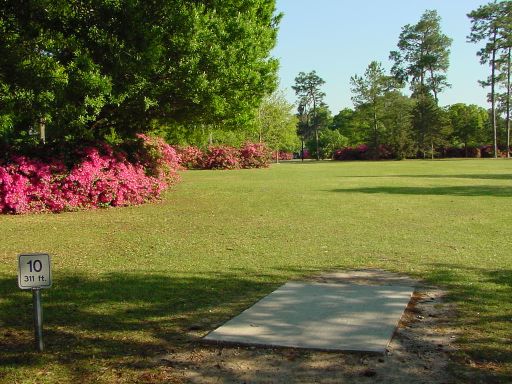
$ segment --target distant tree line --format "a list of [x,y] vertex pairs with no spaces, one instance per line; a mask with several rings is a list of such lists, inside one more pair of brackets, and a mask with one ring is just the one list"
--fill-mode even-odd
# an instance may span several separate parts
[[[443,107],[439,106],[439,95],[450,85],[446,76],[449,65],[449,54],[452,40],[441,32],[440,18],[435,10],[427,10],[416,24],[408,24],[403,27],[398,40],[397,50],[391,52],[389,58],[394,63],[388,75],[380,62],[372,61],[362,75],[354,75],[350,80],[354,108],[345,108],[333,117],[323,101],[324,94],[320,88],[325,82],[314,71],[307,73],[302,72],[296,77],[294,89],[297,96],[298,133],[311,154],[317,158],[330,158],[336,148],[365,144],[368,148],[367,158],[380,158],[383,150],[397,159],[412,157],[432,157],[446,154],[447,150],[464,156],[475,155],[473,148],[493,143],[492,155],[496,157],[500,155],[510,156],[510,112],[511,90],[510,76],[511,66],[512,2],[493,2],[468,14],[473,26],[468,39],[472,42],[484,42],[485,46],[478,52],[481,62],[490,64],[491,76],[480,84],[492,88],[488,98],[491,105],[490,112],[479,106],[460,103]],[[406,96],[402,90],[409,86],[410,96]]]

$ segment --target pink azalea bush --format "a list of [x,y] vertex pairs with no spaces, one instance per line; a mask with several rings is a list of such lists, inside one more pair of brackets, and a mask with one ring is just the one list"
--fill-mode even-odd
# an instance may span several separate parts
[[270,159],[271,153],[264,144],[260,143],[251,143],[247,142],[239,151],[240,155],[240,163],[243,168],[259,168],[268,167],[270,164]]
[[136,162],[129,161],[123,152],[115,152],[108,144],[103,144],[98,147],[87,147],[80,152],[80,160],[69,169],[59,160],[44,161],[15,155],[7,164],[0,164],[0,213],[54,212],[111,206],[123,206],[139,204],[156,199],[164,190],[178,181],[179,158],[174,149],[160,139],[139,135],[141,149]]
[[333,160],[360,160],[364,159],[364,155],[368,150],[368,146],[364,144],[353,147],[347,147],[336,150],[333,154]]
[[177,152],[180,158],[180,165],[187,169],[227,169],[250,168],[260,168],[269,166],[271,158],[271,153],[264,144],[258,143],[252,143],[248,142],[239,149],[224,145],[210,146],[203,152],[198,148],[193,146],[185,147],[178,147]]
[[175,149],[159,137],[153,137],[142,134],[136,134],[137,137],[142,145],[142,148],[136,151],[136,155],[138,155],[137,162],[144,167],[146,171],[149,175],[163,180],[171,184],[175,183],[179,178],[177,172],[180,167],[180,157]]
[[386,159],[392,159],[395,155],[391,149],[391,148],[385,145],[379,145],[376,150],[371,150],[366,144],[362,144],[354,147],[347,147],[336,150],[333,154],[332,157],[333,160],[363,160]]
[[180,165],[187,169],[202,169],[204,166],[204,158],[205,154],[198,148],[194,146],[190,146],[186,147],[177,147],[176,150],[180,158]]
[[279,151],[278,155],[278,159],[281,160],[293,160],[293,154],[294,153],[290,152]]
[[236,169],[240,168],[240,161],[239,154],[237,149],[232,147],[219,145],[221,146],[211,146],[207,149],[203,164],[204,169]]

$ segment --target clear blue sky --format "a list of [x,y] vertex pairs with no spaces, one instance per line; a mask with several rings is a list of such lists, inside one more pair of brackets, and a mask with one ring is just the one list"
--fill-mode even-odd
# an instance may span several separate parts
[[487,107],[486,100],[486,91],[476,81],[484,79],[488,76],[488,67],[480,64],[476,53],[480,45],[465,42],[471,26],[466,14],[489,1],[477,0],[277,0],[277,11],[284,13],[280,26],[277,45],[272,55],[280,60],[280,87],[284,89],[288,100],[294,104],[296,97],[291,87],[294,83],[294,79],[300,71],[307,72],[314,70],[326,81],[323,89],[326,94],[325,101],[335,115],[344,107],[352,107],[349,79],[355,74],[362,75],[370,62],[374,60],[382,62],[387,71],[392,67],[388,59],[390,50],[397,50],[396,46],[401,29],[404,25],[417,23],[426,9],[435,9],[441,17],[441,31],[453,39],[450,58],[450,67],[447,76],[452,88],[445,90],[440,96],[440,105],[447,105],[459,102]]

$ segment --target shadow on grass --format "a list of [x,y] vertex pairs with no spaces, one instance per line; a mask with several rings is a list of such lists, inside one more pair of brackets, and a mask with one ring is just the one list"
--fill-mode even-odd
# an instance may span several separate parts
[[[38,354],[33,351],[31,308],[31,296],[29,292],[20,292],[12,278],[0,278],[0,383],[2,379],[1,369],[31,368],[36,372],[47,366],[57,366],[66,373],[60,375],[75,382],[83,382],[101,376],[100,367],[114,367],[128,375],[132,373],[158,375],[163,366],[149,362],[150,358],[174,351],[184,351],[193,354],[200,337],[215,328],[275,289],[279,284],[269,283],[269,276],[245,276],[241,273],[229,274],[201,274],[172,276],[155,273],[111,273],[95,277],[80,275],[69,275],[54,282],[54,287],[43,292],[46,354]],[[504,288],[499,293],[461,284],[460,266],[439,264],[429,278],[437,283],[449,286],[455,297],[475,301],[470,305],[483,307],[486,300],[511,302],[511,271],[471,271]],[[468,351],[472,358],[484,362],[492,356],[496,360],[506,363],[512,360],[509,348],[497,346],[482,336]],[[176,366],[172,370],[191,369],[206,378],[219,376],[219,381],[242,382],[233,370],[208,367],[202,368],[201,363],[187,362],[184,367]],[[492,372],[483,364],[472,372],[490,383],[505,382],[508,376]],[[486,314],[478,319],[478,323],[493,322],[501,326],[511,326],[507,323],[509,312],[496,314]],[[404,363],[403,376],[414,382],[423,382],[426,376],[410,372]],[[257,383],[262,373],[271,378],[276,372],[269,367],[264,366],[254,373],[253,381]],[[316,377],[325,378],[326,371],[323,367],[307,372],[309,378]],[[333,375],[340,370],[339,361],[332,368]],[[261,354],[256,351],[248,360],[261,358]],[[299,382],[301,372],[293,372]],[[287,273],[302,274],[302,269]],[[428,348],[436,349],[434,344]]]
[[475,196],[512,197],[512,188],[505,186],[454,186],[432,187],[403,187],[383,186],[377,187],[355,188],[337,189],[331,190],[332,192],[347,193],[383,194],[410,195],[425,195],[442,196],[446,195],[451,196],[466,196],[470,197]]
[[[274,284],[228,275],[209,275],[177,277],[160,274],[112,273],[95,278],[79,275],[73,275],[58,279],[52,288],[42,291],[46,350],[50,353],[68,352],[67,357],[76,361],[88,359],[93,354],[97,357],[110,358],[114,356],[136,355],[140,356],[153,355],[164,350],[174,343],[182,344],[192,342],[198,338],[188,331],[207,331],[227,320],[232,312],[240,311],[275,288]],[[0,358],[0,366],[39,364],[39,356],[33,352],[31,295],[29,291],[21,292],[14,284],[12,279],[2,278],[0,282],[1,301],[0,306],[0,325],[7,330],[0,335],[0,349],[4,355]]]
[[508,180],[512,181],[512,174],[469,174],[447,175],[437,174],[415,175],[405,175],[401,174],[399,175],[391,174],[389,175],[363,175],[359,176],[355,175],[347,176],[339,176],[342,178],[409,178],[442,179],[471,179],[494,180]]
[[[461,335],[463,349],[470,358],[471,363],[465,367],[469,370],[469,375],[474,382],[497,383],[509,383],[512,376],[512,346],[510,336],[512,325],[512,269],[493,270],[480,268],[466,267],[456,264],[450,264],[436,263],[434,271],[428,277],[433,281],[449,288],[451,298],[457,301],[464,301],[466,314],[461,314],[459,319],[464,329],[469,329],[471,336],[466,339],[465,334]],[[506,372],[494,369],[496,365],[503,366],[504,363]]]

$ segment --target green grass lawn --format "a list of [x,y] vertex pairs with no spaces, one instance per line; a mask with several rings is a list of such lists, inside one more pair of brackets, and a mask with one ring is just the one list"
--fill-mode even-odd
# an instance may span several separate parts
[[[458,342],[461,351],[454,361],[455,368],[466,369],[490,382],[506,382],[512,371],[512,160],[449,160],[443,161],[281,163],[262,170],[218,171],[191,171],[183,173],[181,183],[158,203],[135,207],[70,213],[0,217],[0,383],[106,382],[136,382],[139,374],[153,370],[148,358],[176,348],[184,348],[195,340],[187,330],[198,323],[204,334],[288,280],[326,270],[353,268],[379,268],[410,274],[446,288],[459,309],[456,326],[461,336]],[[43,291],[46,353],[34,353],[30,292],[17,289],[17,253],[42,251],[52,254],[53,288]]]

